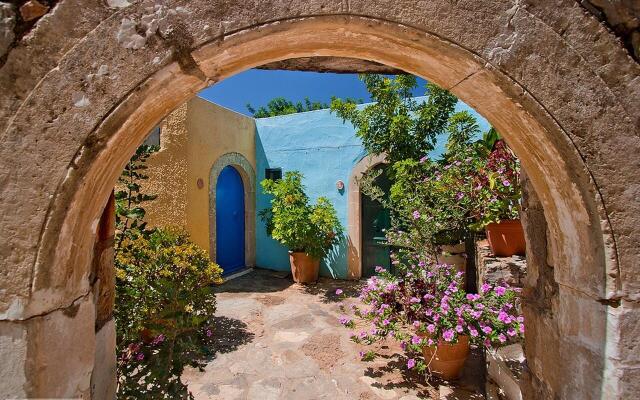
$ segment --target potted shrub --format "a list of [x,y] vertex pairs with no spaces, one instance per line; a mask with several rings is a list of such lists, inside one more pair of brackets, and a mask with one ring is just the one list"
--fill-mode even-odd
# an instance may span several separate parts
[[[486,347],[504,345],[521,337],[524,332],[523,318],[518,312],[518,296],[516,290],[503,286],[483,285],[479,294],[466,293],[462,287],[462,274],[446,264],[436,264],[424,259],[422,254],[414,253],[393,256],[397,271],[394,275],[378,267],[379,275],[369,279],[359,298],[363,305],[353,308],[355,317],[371,323],[371,329],[353,333],[352,338],[355,342],[369,344],[388,337],[401,341],[402,346],[408,353],[407,367],[431,373],[443,379],[454,379],[459,376],[469,351],[470,345]],[[356,327],[354,320],[344,315],[339,322],[349,327]]]
[[273,196],[271,203],[271,208],[263,210],[259,214],[266,223],[267,232],[274,238],[289,249],[291,271],[295,282],[304,283],[309,283],[317,281],[320,261],[339,240],[342,233],[342,228],[334,208],[327,198],[319,197],[315,205],[311,205],[302,185],[302,173],[295,171],[286,172],[283,178],[277,181],[266,179],[261,182],[264,192]]
[[519,161],[508,147],[504,141],[498,139],[487,159],[485,166],[479,170],[474,178],[475,200],[475,211],[476,221],[471,227],[475,229],[485,229],[490,247],[495,256],[511,256],[515,254],[524,255],[525,251],[525,242],[523,229],[519,217],[521,192],[520,177],[520,168]]

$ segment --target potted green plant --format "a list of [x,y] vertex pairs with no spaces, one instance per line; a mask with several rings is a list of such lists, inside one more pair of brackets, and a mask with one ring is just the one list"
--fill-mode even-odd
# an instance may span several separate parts
[[397,339],[407,354],[407,367],[429,372],[443,379],[454,379],[460,376],[470,345],[490,347],[505,345],[521,338],[524,332],[524,319],[519,313],[517,289],[499,285],[495,286],[484,284],[478,294],[466,293],[462,286],[463,273],[457,271],[449,265],[433,263],[418,250],[394,255],[395,272],[392,274],[378,266],[379,275],[370,278],[362,289],[359,298],[363,306],[354,306],[354,316],[341,316],[339,322],[353,329],[356,325],[354,318],[367,321],[371,324],[370,328],[352,334],[351,339],[357,343],[370,344],[386,338]]
[[267,233],[289,249],[291,271],[295,282],[304,283],[309,283],[317,281],[320,261],[339,240],[342,233],[342,228],[334,208],[327,198],[321,196],[314,205],[311,204],[302,184],[303,175],[297,171],[286,172],[282,179],[276,180],[265,179],[261,183],[264,192],[273,196],[270,208],[261,211],[259,215],[266,224]]
[[475,229],[485,229],[488,241],[492,251],[496,256],[511,256],[515,254],[524,255],[525,251],[525,242],[523,229],[519,217],[521,193],[520,176],[520,166],[518,160],[503,140],[497,140],[483,168],[478,169],[473,179],[475,203],[474,212],[476,220],[471,226]]

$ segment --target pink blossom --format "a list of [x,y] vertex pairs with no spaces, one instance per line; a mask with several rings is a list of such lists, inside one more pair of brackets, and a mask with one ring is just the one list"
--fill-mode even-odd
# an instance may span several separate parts
[[485,293],[491,289],[491,285],[490,285],[486,283],[484,283],[483,285],[482,283],[481,289],[481,293]]
[[461,325],[457,325],[455,329],[457,331],[455,332],[461,333],[463,331],[463,327]]
[[385,319],[382,321],[382,325],[385,326],[389,325],[390,323],[391,322],[387,319]]
[[489,326],[484,326],[481,328],[482,330],[485,334],[489,334],[493,332],[493,329]]
[[503,311],[500,311],[498,315],[498,320],[504,323],[508,323],[512,320],[511,319],[508,314]]
[[412,344],[417,345],[421,343],[421,338],[418,336],[414,335],[411,340]]
[[336,295],[340,295],[343,294],[343,290],[341,289],[337,289],[335,292]]
[[454,336],[455,335],[453,330],[452,329],[448,329],[443,332],[443,339],[448,342],[452,340],[453,340]]
[[144,354],[142,353],[138,353],[136,356],[136,360],[141,361],[144,359]]
[[213,334],[211,329],[207,329],[206,332],[205,331],[207,337],[211,337],[212,335]]
[[419,219],[421,215],[420,215],[419,211],[415,210],[414,210],[412,214],[413,218],[415,219]]
[[474,328],[470,328],[469,331],[471,336],[473,337],[477,337],[478,335],[478,331]]
[[152,342],[152,345],[157,345],[163,342],[165,338],[166,337],[162,334],[160,334],[154,338]]
[[504,295],[506,291],[506,288],[501,286],[497,286],[494,290],[497,295],[500,296]]
[[510,181],[505,179],[505,180],[502,181],[503,185],[507,187],[511,185]]
[[507,340],[506,336],[502,333],[498,336],[499,341],[502,343],[503,343]]
[[511,327],[507,330],[507,334],[512,337],[516,335],[516,331]]
[[407,367],[410,369],[414,368],[416,364],[415,360],[411,358],[412,359],[408,359],[407,363]]
[[431,324],[427,325],[427,330],[431,333],[433,333],[435,330],[435,326],[434,324]]

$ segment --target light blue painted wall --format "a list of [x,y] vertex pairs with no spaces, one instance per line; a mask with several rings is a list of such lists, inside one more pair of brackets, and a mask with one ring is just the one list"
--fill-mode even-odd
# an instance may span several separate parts
[[[347,218],[347,191],[339,192],[336,188],[336,182],[341,179],[346,186],[353,167],[364,157],[365,153],[360,140],[355,135],[355,129],[349,122],[345,123],[328,110],[314,111],[256,120],[256,191],[257,195],[256,208],[258,212],[270,206],[270,198],[261,191],[260,183],[265,177],[265,168],[282,168],[283,172],[298,170],[304,175],[303,183],[306,188],[306,192],[313,202],[320,196],[325,196],[331,201],[346,232]],[[256,215],[256,263],[258,267],[286,271],[290,269],[287,249],[267,235],[264,223]],[[321,263],[321,275],[344,279],[347,275],[346,239]],[[481,132],[489,129],[489,123],[465,104],[460,102],[456,110],[467,110],[477,117]],[[441,137],[431,157],[438,157],[443,151],[446,137]]]

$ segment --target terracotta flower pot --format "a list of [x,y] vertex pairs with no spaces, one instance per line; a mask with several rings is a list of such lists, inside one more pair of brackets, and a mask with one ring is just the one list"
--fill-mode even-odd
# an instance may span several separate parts
[[525,255],[525,239],[522,225],[520,220],[505,220],[498,223],[492,223],[486,226],[485,230],[491,250],[495,256],[504,257],[515,255]]
[[295,252],[289,251],[291,269],[294,281],[298,283],[312,283],[318,281],[319,268],[320,260],[314,258],[303,252]]
[[424,358],[430,372],[435,375],[445,380],[453,380],[460,376],[469,352],[469,340],[468,336],[459,336],[457,343],[453,344],[440,340],[436,346],[424,346],[422,350]]

